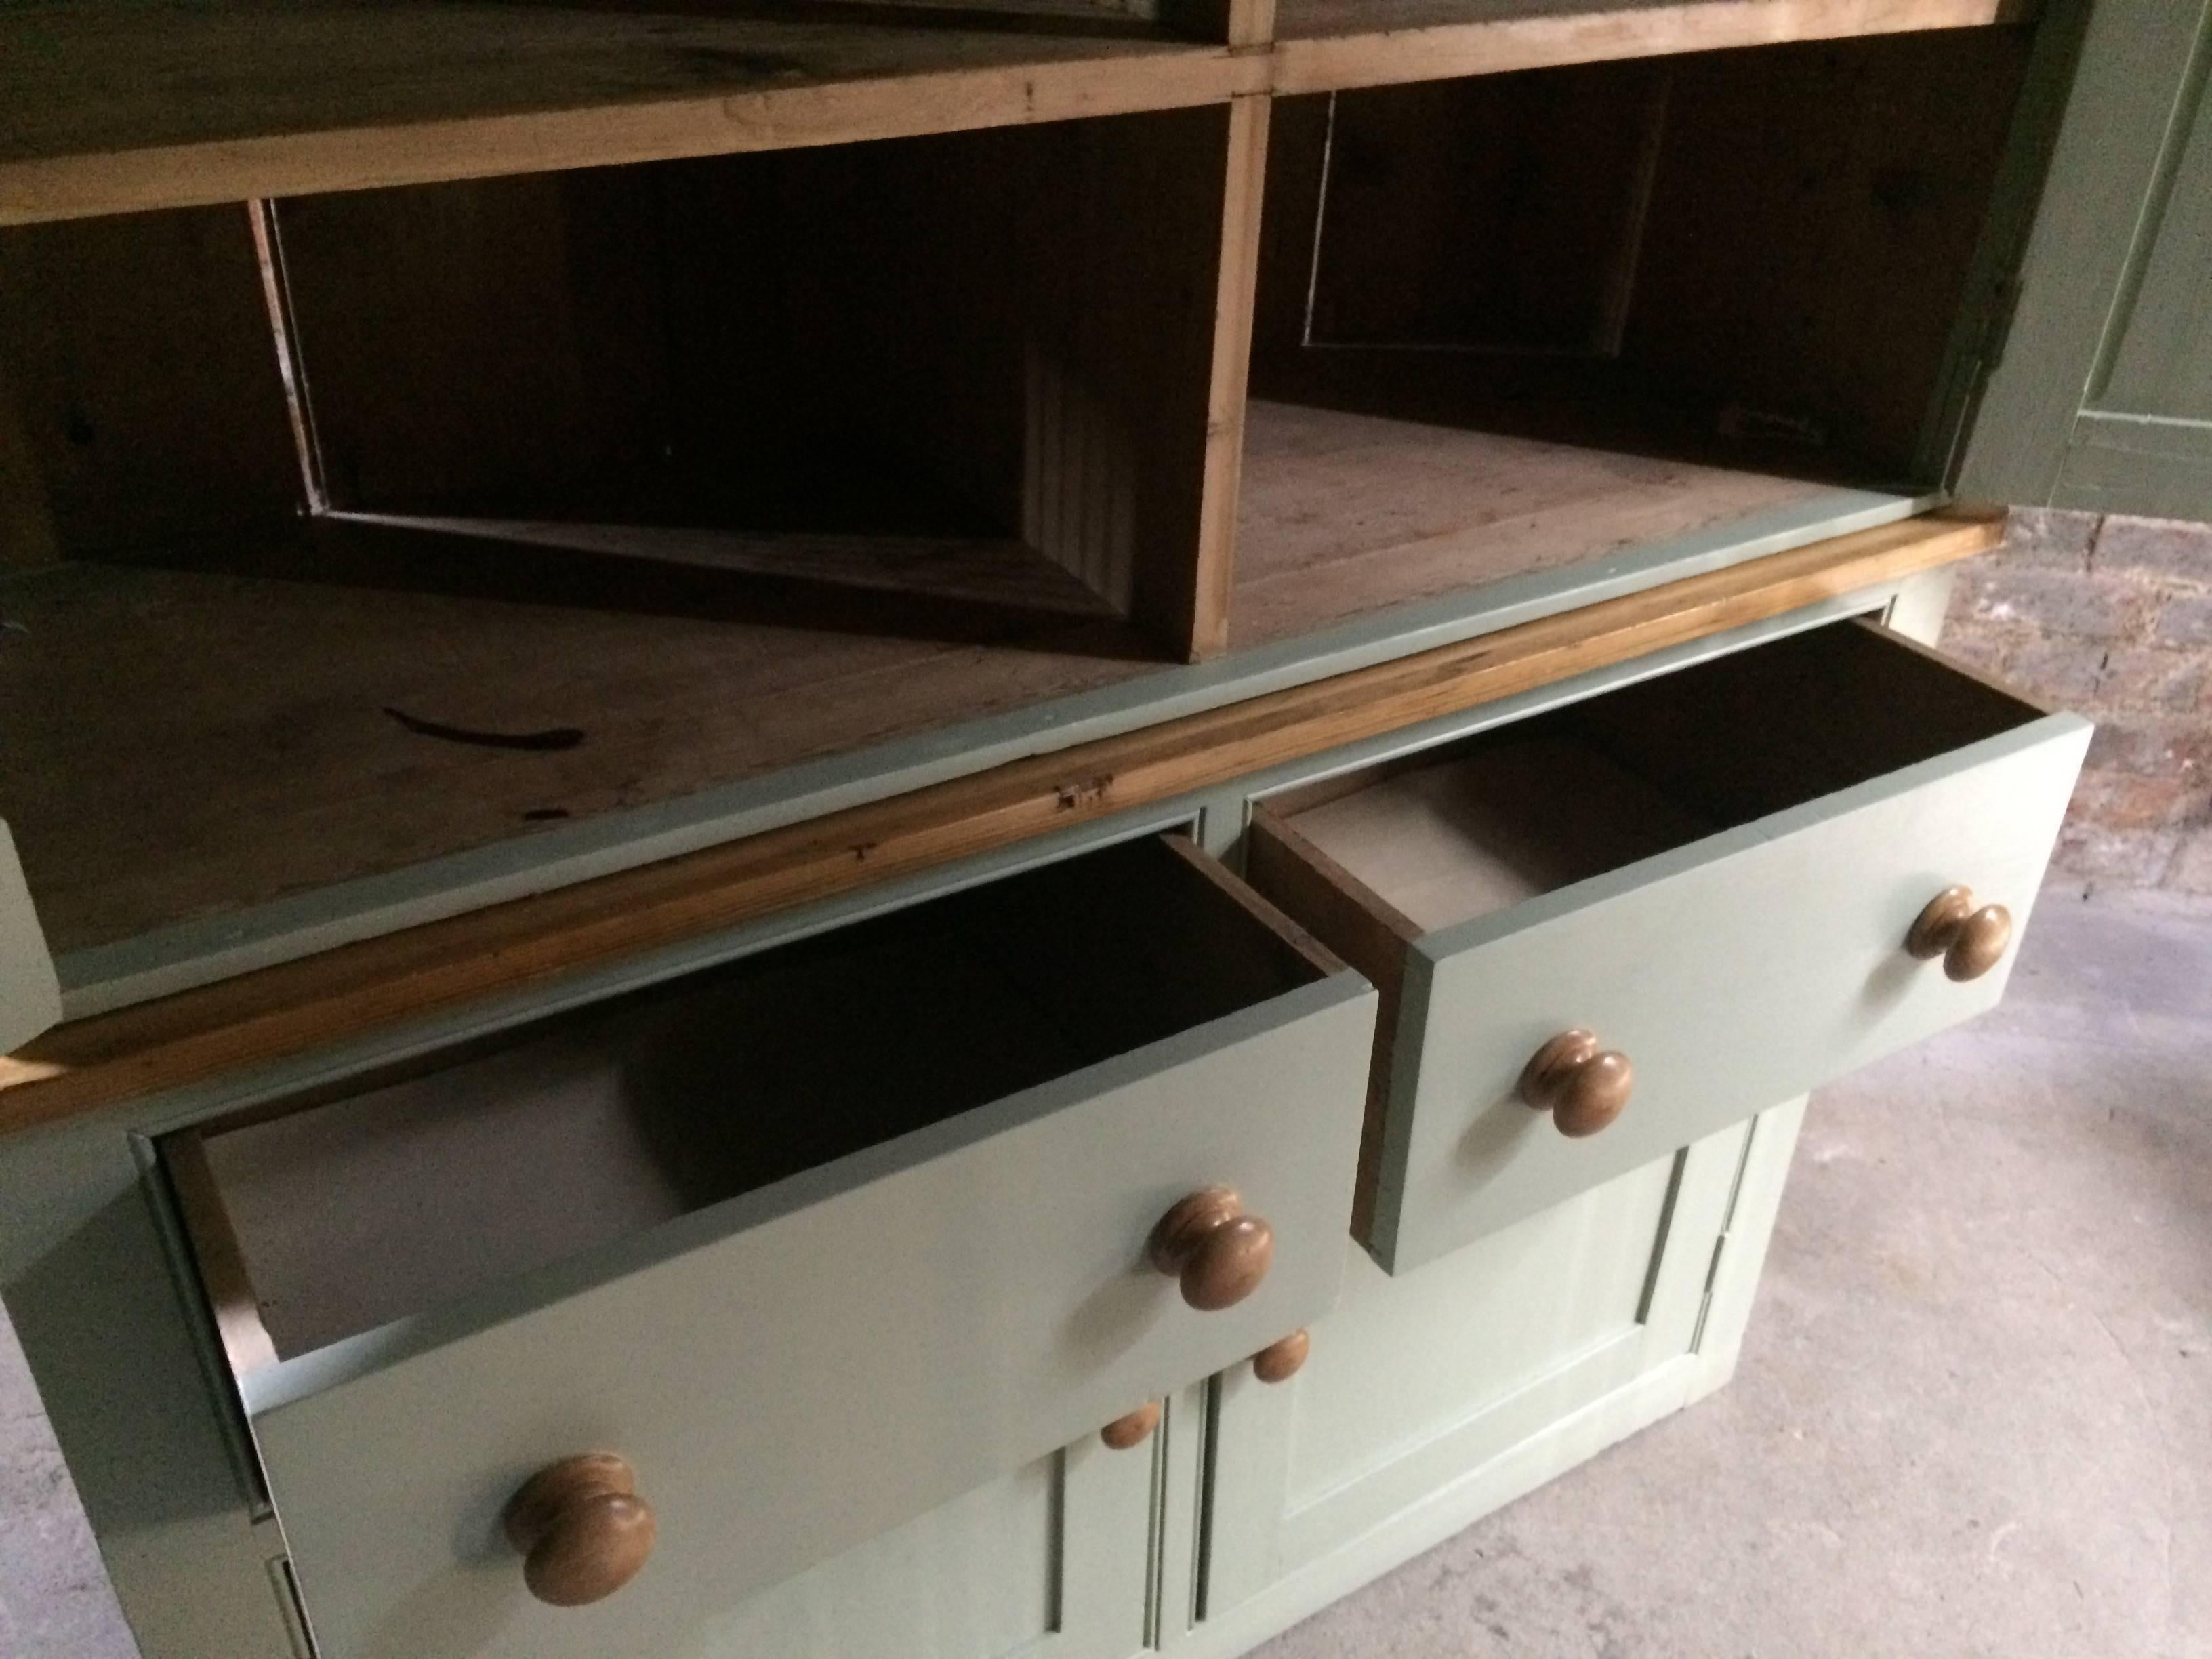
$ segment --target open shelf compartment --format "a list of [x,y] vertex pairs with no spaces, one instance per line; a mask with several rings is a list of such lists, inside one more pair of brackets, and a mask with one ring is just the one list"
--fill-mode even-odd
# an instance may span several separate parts
[[1235,643],[1262,643],[1335,619],[1494,583],[1602,564],[1620,569],[1663,544],[1926,499],[1942,486],[1972,368],[1968,346],[2001,296],[1976,267],[2028,61],[2030,30],[1988,27],[1607,62],[1278,99],[1271,132],[1233,613]]

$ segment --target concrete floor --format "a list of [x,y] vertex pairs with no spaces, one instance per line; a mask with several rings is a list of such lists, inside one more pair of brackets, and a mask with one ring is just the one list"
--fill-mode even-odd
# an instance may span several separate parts
[[[1729,1389],[1493,1516],[1261,1650],[1267,1659],[2193,1659],[2212,1656],[2212,900],[2052,889],[2045,894],[2003,1010],[1823,1092],[1810,1112],[1738,1376]],[[131,1651],[12,1340],[0,1324],[0,1656],[15,1659],[118,1659]]]

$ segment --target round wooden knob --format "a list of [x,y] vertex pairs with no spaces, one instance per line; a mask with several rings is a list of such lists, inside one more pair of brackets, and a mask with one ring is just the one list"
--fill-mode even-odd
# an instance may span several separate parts
[[1150,1437],[1161,1418],[1162,1407],[1158,1401],[1150,1401],[1134,1411],[1107,1425],[1101,1431],[1101,1439],[1108,1448],[1117,1450],[1129,1449],[1141,1443]]
[[1917,959],[1942,958],[1947,976],[1954,981],[1966,982],[1984,975],[2002,959],[2012,937],[2012,920],[2003,905],[1976,906],[1972,889],[1960,884],[1945,889],[1923,908],[1907,934],[1906,949]]
[[1261,1351],[1252,1360],[1255,1374],[1260,1382],[1273,1385],[1286,1381],[1302,1369],[1310,1352],[1310,1334],[1302,1328]]
[[539,1471],[514,1495],[503,1514],[503,1527],[509,1541],[526,1556],[524,1576],[527,1589],[540,1601],[562,1607],[600,1601],[629,1583],[643,1566],[657,1540],[657,1523],[652,1510],[635,1493],[635,1474],[625,1460],[613,1454],[598,1453],[564,1459]]
[[1264,1219],[1244,1212],[1239,1195],[1231,1188],[1216,1186],[1194,1193],[1174,1206],[1156,1225],[1147,1244],[1147,1257],[1161,1273],[1179,1279],[1182,1298],[1194,1309],[1211,1312],[1231,1307],[1249,1297],[1261,1283],[1273,1261],[1273,1230]]
[[1566,1136],[1578,1138],[1596,1133],[1615,1121],[1629,1102],[1633,1083],[1632,1066],[1624,1054],[1602,1050],[1592,1031],[1577,1028],[1549,1039],[1529,1060],[1518,1080],[1518,1096],[1534,1109],[1551,1112],[1557,1128]]

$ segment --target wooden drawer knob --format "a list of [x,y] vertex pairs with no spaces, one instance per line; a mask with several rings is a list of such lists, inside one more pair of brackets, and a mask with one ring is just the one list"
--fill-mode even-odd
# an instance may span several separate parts
[[1302,1369],[1310,1352],[1310,1333],[1302,1328],[1261,1351],[1252,1360],[1255,1375],[1259,1382],[1271,1385],[1287,1381]]
[[1942,957],[1946,975],[1954,981],[1966,982],[1984,975],[2002,959],[2012,937],[2012,920],[2003,905],[1976,906],[1972,889],[1959,884],[1946,889],[1928,903],[1913,923],[1905,941],[1908,952],[1920,960]]
[[1248,1297],[1262,1282],[1273,1261],[1273,1232],[1265,1219],[1245,1213],[1239,1195],[1230,1188],[1209,1187],[1181,1200],[1157,1224],[1147,1243],[1147,1257],[1161,1273],[1179,1279],[1182,1298],[1194,1309],[1211,1312],[1229,1308]]
[[1152,1401],[1106,1425],[1101,1431],[1101,1439],[1108,1448],[1117,1450],[1129,1449],[1141,1443],[1150,1437],[1161,1418],[1162,1407],[1158,1401]]
[[1633,1083],[1632,1066],[1624,1054],[1601,1049],[1597,1038],[1588,1030],[1577,1028],[1551,1038],[1528,1060],[1516,1087],[1521,1099],[1537,1111],[1550,1111],[1560,1133],[1577,1138],[1595,1134],[1613,1122],[1629,1102]]
[[539,1601],[558,1607],[582,1606],[605,1599],[629,1582],[643,1566],[657,1540],[657,1523],[652,1510],[635,1493],[635,1474],[625,1459],[601,1452],[565,1459],[538,1472],[515,1493],[503,1513],[503,1527],[509,1541],[526,1556],[524,1576],[528,1590]]

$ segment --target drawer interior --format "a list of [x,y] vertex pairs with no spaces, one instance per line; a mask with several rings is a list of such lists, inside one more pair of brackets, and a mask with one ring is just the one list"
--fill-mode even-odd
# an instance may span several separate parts
[[1350,773],[1269,799],[1262,811],[1356,880],[1407,935],[1450,926],[1822,797],[2031,722],[2045,711],[1869,623],[1846,621],[1664,675],[1437,750]]
[[866,1148],[1324,978],[1335,966],[1318,947],[1177,836],[1122,844],[864,922],[385,1075],[169,1136],[162,1150],[227,1349],[239,1372],[310,1351]]

